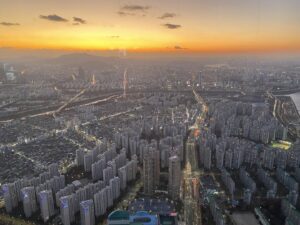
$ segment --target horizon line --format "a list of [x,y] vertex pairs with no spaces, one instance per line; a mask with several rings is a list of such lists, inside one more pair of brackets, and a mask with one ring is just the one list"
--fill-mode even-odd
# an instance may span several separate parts
[[154,49],[144,48],[137,49],[131,48],[132,49],[120,48],[113,49],[105,48],[60,48],[52,47],[54,48],[44,47],[24,47],[4,46],[0,46],[0,50],[33,51],[51,51],[56,52],[54,51],[73,52],[120,52],[144,54],[271,54],[280,54],[278,53],[287,54],[300,54],[300,48],[265,48],[267,49],[259,48],[251,48],[231,49],[233,50],[225,49],[213,49],[209,50],[199,49],[186,49],[164,48],[152,48]]

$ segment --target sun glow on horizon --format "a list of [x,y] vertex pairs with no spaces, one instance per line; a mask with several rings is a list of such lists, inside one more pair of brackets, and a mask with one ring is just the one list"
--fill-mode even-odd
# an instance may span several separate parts
[[25,2],[18,0],[2,0],[3,15],[0,19],[0,47],[8,47],[24,49],[88,50],[113,50],[124,49],[135,52],[276,52],[284,51],[293,52],[300,51],[300,16],[296,9],[300,7],[300,1],[288,0],[284,2],[280,0],[266,1],[257,0],[259,5],[252,2],[238,2],[234,0],[213,0],[209,2],[192,0],[188,0],[184,3],[167,1],[163,2],[157,0],[141,1],[133,1],[130,6],[128,2],[87,0],[85,4],[78,0],[74,0],[73,5],[58,0],[46,1],[29,0]]

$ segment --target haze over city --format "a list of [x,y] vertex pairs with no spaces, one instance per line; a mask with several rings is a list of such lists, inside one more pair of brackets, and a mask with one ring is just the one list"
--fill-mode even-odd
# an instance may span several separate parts
[[232,225],[300,225],[300,200],[299,196],[300,166],[300,0],[294,0],[101,0],[0,0],[0,225]]

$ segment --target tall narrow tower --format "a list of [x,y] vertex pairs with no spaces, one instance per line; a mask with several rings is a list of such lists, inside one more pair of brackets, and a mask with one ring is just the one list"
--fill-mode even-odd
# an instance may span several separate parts
[[91,84],[93,85],[97,84],[96,83],[95,75],[93,73],[92,78]]
[[201,70],[198,74],[198,81],[199,87],[202,87],[202,74]]
[[123,80],[123,97],[126,97],[128,86],[128,80],[127,71],[127,67],[124,71]]

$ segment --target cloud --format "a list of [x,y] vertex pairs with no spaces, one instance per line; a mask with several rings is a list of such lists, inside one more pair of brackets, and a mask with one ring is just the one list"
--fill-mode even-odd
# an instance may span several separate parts
[[173,18],[177,16],[175,13],[165,13],[161,16],[157,18],[160,19],[164,19],[169,18]]
[[68,20],[62,17],[55,14],[51,14],[53,15],[40,15],[40,18],[43,19],[56,22],[68,22]]
[[124,11],[146,11],[151,8],[149,6],[133,5],[126,5],[122,7],[121,10]]
[[73,26],[77,26],[81,24],[79,23],[72,23]]
[[188,49],[177,45],[173,47],[175,48],[173,49],[180,50],[184,50]]
[[73,17],[73,21],[77,23],[84,24],[86,24],[86,20],[83,19],[78,17]]
[[166,23],[166,24],[161,25],[169,29],[178,29],[182,27],[181,25],[175,24]]
[[120,38],[120,36],[116,35],[111,35],[113,36],[108,36],[109,38],[116,39]]
[[121,8],[117,13],[118,15],[123,16],[134,16],[139,15],[145,17],[147,12],[150,8],[149,6],[135,5],[126,5],[122,7]]
[[131,13],[120,11],[119,11],[116,13],[120,16],[135,16],[136,14],[135,13]]
[[5,22],[1,22],[0,25],[5,26],[18,26],[21,24],[17,23]]

